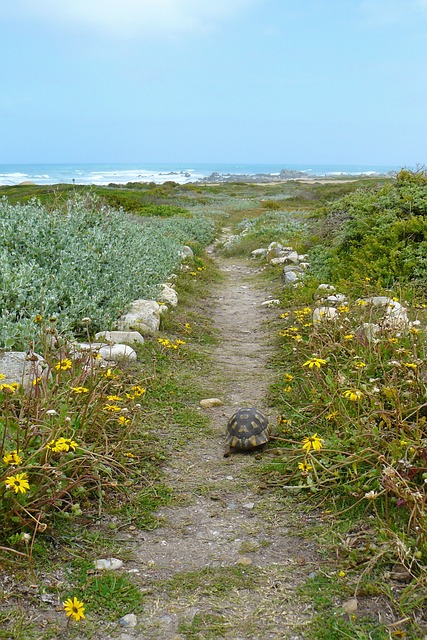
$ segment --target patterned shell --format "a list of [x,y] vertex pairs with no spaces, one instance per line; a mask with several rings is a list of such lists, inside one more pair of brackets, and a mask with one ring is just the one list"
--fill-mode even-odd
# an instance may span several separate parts
[[241,408],[232,415],[227,424],[225,441],[230,449],[243,450],[249,450],[260,446],[269,441],[271,434],[271,428],[266,417],[258,410],[254,408]]

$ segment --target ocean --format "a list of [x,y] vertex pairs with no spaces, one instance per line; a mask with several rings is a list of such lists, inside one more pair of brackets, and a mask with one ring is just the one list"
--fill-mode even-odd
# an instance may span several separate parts
[[200,164],[196,163],[154,164],[149,163],[115,164],[4,164],[0,165],[0,185],[17,185],[23,182],[30,182],[40,185],[66,183],[64,184],[107,185],[111,183],[122,184],[129,182],[152,182],[160,184],[168,181],[172,181],[183,184],[198,181],[215,173],[222,175],[233,174],[267,174],[278,175],[282,169],[304,172],[308,177],[351,176],[364,174],[371,175],[385,174],[400,170],[402,166],[349,165],[269,164]]

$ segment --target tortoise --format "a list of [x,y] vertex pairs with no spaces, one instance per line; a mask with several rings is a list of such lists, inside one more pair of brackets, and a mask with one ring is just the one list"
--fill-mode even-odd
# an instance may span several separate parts
[[228,457],[233,450],[237,450],[248,451],[263,446],[269,441],[271,434],[271,427],[267,419],[257,408],[245,407],[236,411],[230,418],[227,424],[225,440],[226,446],[224,453],[224,457]]

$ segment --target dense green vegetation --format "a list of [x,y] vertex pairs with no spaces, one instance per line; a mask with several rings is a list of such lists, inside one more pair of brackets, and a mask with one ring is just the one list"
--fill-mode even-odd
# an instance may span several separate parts
[[141,298],[156,298],[156,285],[165,281],[180,266],[179,249],[186,244],[205,246],[213,237],[214,226],[206,217],[146,218],[136,221],[102,203],[96,196],[76,196],[62,205],[50,208],[33,200],[25,204],[10,204],[4,197],[0,202],[0,258],[2,266],[0,278],[0,304],[1,308],[0,345],[24,350],[34,337],[34,317],[56,317],[60,331],[79,336],[84,333],[83,317],[91,317],[91,331],[111,328],[133,300]]
[[[301,286],[282,289],[281,267],[267,267],[262,275],[278,286],[280,302],[276,348],[277,380],[270,390],[271,402],[279,416],[276,439],[264,461],[264,475],[271,490],[293,497],[323,517],[311,534],[335,550],[337,561],[334,571],[314,574],[300,591],[317,612],[311,628],[304,628],[305,638],[419,638],[423,632],[427,559],[427,451],[426,255],[427,175],[404,171],[396,179],[310,184],[291,182],[280,185],[130,185],[103,187],[6,187],[0,217],[2,262],[3,344],[11,346],[47,332],[82,332],[81,317],[92,317],[91,332],[104,320],[103,313],[116,318],[128,300],[155,292],[155,285],[177,267],[177,247],[190,242],[199,256],[220,222],[233,228],[234,236],[223,250],[230,254],[245,254],[274,240],[308,254],[311,266]],[[38,382],[30,396],[0,383],[2,449],[1,490],[4,528],[1,541],[6,558],[46,558],[53,550],[42,534],[47,523],[50,538],[80,543],[72,522],[93,522],[104,508],[143,528],[157,525],[150,512],[172,498],[161,476],[161,462],[168,454],[163,435],[167,431],[169,445],[178,448],[183,445],[182,425],[186,425],[185,439],[206,429],[205,420],[190,406],[203,364],[203,348],[214,340],[212,330],[177,312],[162,319],[167,338],[147,340],[139,352],[140,366],[101,372],[91,363],[74,363],[65,339],[60,349],[44,352],[53,379]],[[89,610],[114,619],[126,611],[128,600],[141,601],[128,578],[122,584],[91,576],[88,562],[70,560],[72,593],[85,601]],[[391,630],[363,611],[351,616],[338,615],[337,602],[355,595],[363,605],[373,596],[389,603],[404,622]],[[191,303],[209,287],[213,266],[197,257],[193,271],[179,275],[180,304]],[[313,309],[324,304],[316,287],[325,281],[347,298],[337,306],[337,320],[313,323]],[[406,306],[410,324],[385,326],[382,313],[368,302],[381,294]],[[224,621],[195,618],[184,633],[196,638],[207,629],[219,638]],[[223,589],[222,576],[209,577],[209,589]],[[364,323],[379,325],[376,335],[363,334]],[[119,299],[111,287],[117,278],[126,296]],[[393,572],[406,571],[404,582],[393,581]],[[94,541],[80,531],[89,550]],[[141,279],[135,284],[135,272],[142,269]],[[239,579],[227,577],[227,588]],[[46,319],[34,324],[36,314]]]
[[320,278],[331,279],[336,283],[362,282],[367,275],[380,287],[393,287],[407,283],[418,284],[422,289],[425,285],[427,261],[427,176],[423,173],[414,174],[407,171],[401,171],[393,182],[370,189],[364,188],[328,204],[319,212],[314,245],[311,254],[313,269]]

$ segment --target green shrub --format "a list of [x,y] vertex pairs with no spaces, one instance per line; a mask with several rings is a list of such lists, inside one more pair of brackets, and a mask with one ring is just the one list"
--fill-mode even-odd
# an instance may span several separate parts
[[34,333],[33,319],[37,315],[57,317],[60,331],[79,336],[83,330],[81,319],[89,315],[93,332],[112,326],[133,299],[155,297],[156,286],[179,267],[179,248],[188,242],[207,244],[213,238],[213,225],[205,218],[190,219],[180,218],[130,220],[123,214],[101,204],[95,196],[74,198],[68,202],[65,208],[50,210],[35,201],[21,205],[11,205],[5,198],[0,201],[0,258],[2,266],[0,277],[0,346],[26,348]]

